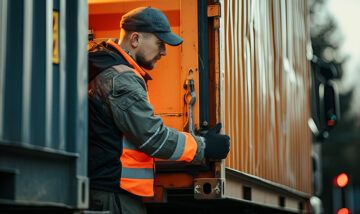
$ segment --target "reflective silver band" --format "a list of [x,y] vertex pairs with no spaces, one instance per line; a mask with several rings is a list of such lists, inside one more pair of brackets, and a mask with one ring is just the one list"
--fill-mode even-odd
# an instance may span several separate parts
[[160,130],[161,125],[160,127],[159,125],[159,127],[153,135],[143,144],[139,147],[140,149],[147,145],[158,133]]
[[184,151],[185,147],[185,135],[181,133],[179,133],[178,138],[177,145],[174,152],[169,159],[170,160],[178,160],[182,155]]
[[153,179],[154,177],[154,173],[152,168],[127,168],[123,167],[122,169],[122,173],[121,177],[124,178],[145,179]]

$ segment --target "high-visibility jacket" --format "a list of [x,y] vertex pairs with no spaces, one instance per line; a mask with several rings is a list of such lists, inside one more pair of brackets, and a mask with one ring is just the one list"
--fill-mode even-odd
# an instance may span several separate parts
[[[166,159],[189,162],[203,159],[205,145],[201,138],[185,132],[180,132],[165,126],[160,117],[155,116],[148,96],[146,82],[149,76],[115,41],[110,40],[89,52],[89,123],[93,123],[89,129],[89,166],[90,188],[111,191],[124,190],[139,196],[154,196],[154,158]],[[117,155],[118,160],[114,161]]]

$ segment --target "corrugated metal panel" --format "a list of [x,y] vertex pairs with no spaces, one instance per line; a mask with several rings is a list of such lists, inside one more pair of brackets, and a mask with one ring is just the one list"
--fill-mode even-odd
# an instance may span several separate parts
[[226,161],[226,167],[243,172],[281,184],[285,185],[305,193],[311,193],[311,165],[310,161],[311,141],[307,121],[310,116],[309,107],[309,65],[306,58],[306,47],[309,40],[309,35],[307,29],[307,8],[306,1],[249,1],[223,0],[224,19],[222,49],[225,55],[221,55],[223,80],[222,85],[222,118],[225,128],[225,132],[231,135],[231,149],[230,154]]
[[[0,203],[14,203],[31,205],[38,204],[83,208],[87,206],[87,155],[87,55],[86,51],[87,41],[87,1],[47,0],[28,1],[16,0],[8,1],[0,1],[0,76],[0,169],[1,185]],[[53,49],[56,44],[52,38],[59,36],[58,44],[60,56],[60,63],[53,63]],[[53,18],[54,11],[58,12],[58,34],[54,34],[55,22]]]
[[7,9],[8,1],[6,0],[2,0],[4,1],[0,1],[0,96],[0,136],[3,136],[3,127],[4,123],[3,116],[3,107],[2,103],[4,103],[4,96],[2,96],[4,90],[5,70],[5,63],[6,57],[5,59],[6,41],[6,33],[5,29],[7,29]]

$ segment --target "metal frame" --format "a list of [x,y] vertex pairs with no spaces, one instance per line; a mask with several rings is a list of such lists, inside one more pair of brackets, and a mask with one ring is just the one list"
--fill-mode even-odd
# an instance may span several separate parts
[[207,2],[202,0],[198,0],[198,32],[202,32],[198,34],[198,40],[199,60],[198,64],[199,68],[200,100],[199,98],[200,104],[200,126],[207,126],[209,123],[209,116],[210,118],[209,107],[210,103],[209,98],[209,69],[208,56],[209,52],[208,47],[208,27],[207,6]]

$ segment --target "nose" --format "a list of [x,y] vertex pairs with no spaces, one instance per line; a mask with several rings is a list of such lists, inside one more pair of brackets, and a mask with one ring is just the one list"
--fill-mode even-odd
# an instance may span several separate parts
[[167,52],[166,53],[166,48],[164,48],[160,50],[160,55],[162,56],[166,56]]
[[166,56],[167,52],[166,53],[166,49],[165,49],[161,51],[160,54],[162,56]]

